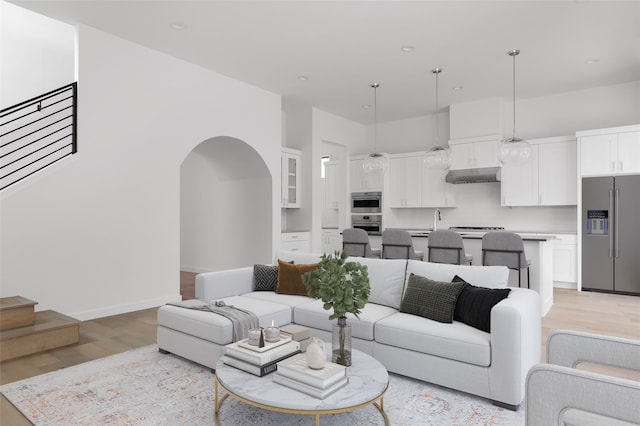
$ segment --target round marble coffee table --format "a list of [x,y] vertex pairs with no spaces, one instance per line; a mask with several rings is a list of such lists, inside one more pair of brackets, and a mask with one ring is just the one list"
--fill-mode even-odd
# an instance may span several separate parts
[[[354,349],[352,355],[352,366],[347,368],[348,384],[322,400],[273,382],[273,373],[259,377],[227,365],[219,360],[216,366],[215,383],[215,418],[216,424],[220,425],[219,416],[219,411],[222,404],[229,395],[248,404],[268,410],[287,413],[316,415],[316,425],[320,425],[320,415],[347,412],[372,405],[380,412],[384,419],[385,425],[389,425],[388,417],[384,411],[383,398],[388,386],[389,380],[388,373],[382,364],[370,356]],[[219,399],[218,395],[219,387],[225,390],[226,394]]]

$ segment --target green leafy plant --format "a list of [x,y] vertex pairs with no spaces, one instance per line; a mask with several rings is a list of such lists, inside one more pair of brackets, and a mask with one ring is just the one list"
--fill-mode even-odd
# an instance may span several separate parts
[[347,313],[352,313],[357,317],[368,301],[370,293],[370,287],[367,266],[354,261],[347,261],[347,252],[334,251],[334,254],[323,254],[318,268],[303,274],[301,278],[307,289],[309,295],[321,299],[324,303],[323,308],[328,311],[333,310],[329,318],[330,320],[346,316]]

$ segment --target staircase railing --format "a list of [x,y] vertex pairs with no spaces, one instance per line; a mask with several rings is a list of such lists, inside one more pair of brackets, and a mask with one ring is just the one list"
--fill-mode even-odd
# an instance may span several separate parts
[[70,155],[77,153],[77,82],[70,84],[4,109],[0,110],[0,191],[51,165]]

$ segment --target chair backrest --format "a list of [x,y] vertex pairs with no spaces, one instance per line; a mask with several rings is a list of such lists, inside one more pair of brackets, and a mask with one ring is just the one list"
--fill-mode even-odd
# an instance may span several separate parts
[[518,234],[501,231],[497,232],[488,232],[483,236],[482,243],[483,265],[491,266],[492,265],[502,265],[512,269],[526,268],[527,264],[522,238]]
[[415,253],[411,236],[406,230],[390,230],[388,229],[383,231],[382,236],[382,258],[391,259],[415,259]]
[[357,228],[345,228],[342,233],[343,241],[343,249],[349,256],[356,257],[371,257],[372,255],[368,234],[365,230]]
[[428,261],[435,263],[461,264],[466,263],[466,259],[464,251],[464,247],[462,237],[456,231],[450,230],[437,230],[429,233],[428,240]]

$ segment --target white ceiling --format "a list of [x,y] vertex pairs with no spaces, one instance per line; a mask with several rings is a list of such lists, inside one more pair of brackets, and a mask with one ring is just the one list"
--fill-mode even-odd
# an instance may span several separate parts
[[[436,66],[444,69],[439,78],[440,106],[493,97],[512,98],[512,59],[506,52],[512,49],[522,50],[516,61],[516,94],[518,99],[640,80],[640,1],[335,1],[103,1],[9,0],[13,3],[71,24],[81,23],[158,50],[292,99],[362,123],[373,122],[373,110],[362,107],[373,102],[372,82],[378,82],[378,121],[382,122],[433,113],[435,105],[435,79],[430,70]],[[184,23],[186,28],[180,30],[172,29],[170,23]],[[415,46],[413,53],[401,52],[401,46]],[[598,59],[594,64],[584,64],[588,59]],[[308,81],[300,81],[297,76],[308,76]]]

